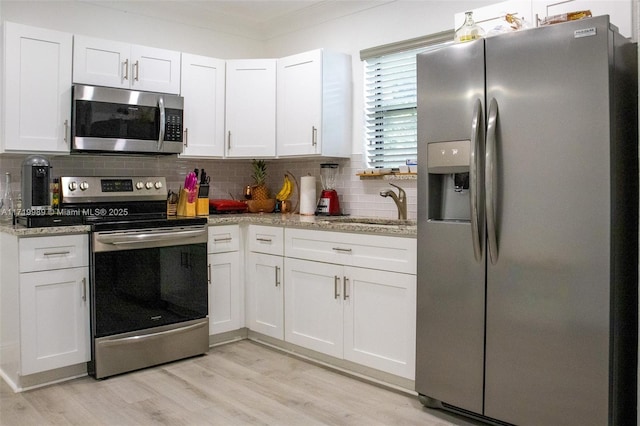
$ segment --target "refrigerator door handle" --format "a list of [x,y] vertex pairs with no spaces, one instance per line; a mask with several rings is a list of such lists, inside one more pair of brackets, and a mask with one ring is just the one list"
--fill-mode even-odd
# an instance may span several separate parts
[[498,260],[497,230],[496,223],[496,213],[495,209],[496,201],[497,174],[496,135],[496,131],[498,115],[498,104],[494,97],[490,102],[487,125],[485,175],[485,202],[487,230],[487,236],[491,263],[495,265]]
[[482,192],[478,190],[478,173],[481,163],[481,153],[480,149],[482,121],[482,104],[480,99],[476,99],[473,112],[471,130],[470,157],[470,193],[471,225],[472,239],[475,259],[479,263],[482,259],[482,253],[479,217],[479,196]]

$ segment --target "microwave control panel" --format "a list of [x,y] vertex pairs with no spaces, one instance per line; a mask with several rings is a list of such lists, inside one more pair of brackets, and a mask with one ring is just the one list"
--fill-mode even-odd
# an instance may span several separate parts
[[181,142],[183,141],[182,136],[183,127],[182,122],[182,110],[166,108],[165,111],[166,117],[165,134],[164,141],[174,141]]

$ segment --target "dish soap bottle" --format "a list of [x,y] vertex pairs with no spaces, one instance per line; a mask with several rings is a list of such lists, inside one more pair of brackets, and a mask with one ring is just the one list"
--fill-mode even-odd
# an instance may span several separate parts
[[476,25],[473,19],[473,12],[469,11],[465,13],[465,22],[460,28],[456,30],[455,37],[455,42],[459,43],[466,42],[482,38],[483,38],[485,34],[484,30],[480,26]]
[[4,225],[13,224],[13,218],[14,208],[11,190],[10,186],[11,182],[10,173],[6,171],[5,176],[5,180],[3,194],[0,200],[0,224]]

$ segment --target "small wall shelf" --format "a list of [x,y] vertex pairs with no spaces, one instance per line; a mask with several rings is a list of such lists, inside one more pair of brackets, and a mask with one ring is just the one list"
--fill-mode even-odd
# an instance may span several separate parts
[[371,180],[380,180],[378,179],[387,180],[417,180],[417,173],[409,173],[389,172],[384,173],[379,173],[375,174],[371,173],[356,173],[356,176],[359,176],[362,181],[362,179]]

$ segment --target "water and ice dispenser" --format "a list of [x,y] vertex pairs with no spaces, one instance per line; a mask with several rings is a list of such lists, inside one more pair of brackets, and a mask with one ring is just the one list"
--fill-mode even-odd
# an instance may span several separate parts
[[429,220],[438,221],[470,221],[470,196],[469,192],[470,184],[470,140],[460,141],[432,142],[427,145],[427,165],[429,176],[428,180],[429,184],[428,216]]

